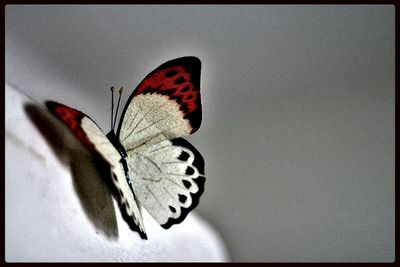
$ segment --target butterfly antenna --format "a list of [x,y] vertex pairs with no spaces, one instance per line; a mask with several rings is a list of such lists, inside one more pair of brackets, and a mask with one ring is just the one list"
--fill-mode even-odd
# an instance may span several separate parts
[[116,112],[114,120],[114,124],[112,128],[113,129],[115,128],[115,124],[118,112],[120,102],[121,96],[123,92],[124,88],[122,86],[119,91],[119,97],[117,105]]
[[112,85],[111,89],[112,95],[112,99],[111,103],[112,101],[111,105],[112,103],[111,114],[111,129],[113,129],[113,114],[114,104],[113,104],[114,102],[113,97],[115,89]]

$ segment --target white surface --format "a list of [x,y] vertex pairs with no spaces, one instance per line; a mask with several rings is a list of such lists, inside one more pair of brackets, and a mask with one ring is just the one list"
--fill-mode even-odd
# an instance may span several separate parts
[[[179,225],[166,230],[160,227],[147,213],[143,212],[148,237],[147,241],[141,239],[137,233],[131,231],[123,219],[117,206],[99,175],[84,172],[90,167],[95,172],[90,154],[84,150],[62,125],[57,123],[47,111],[16,91],[6,84],[6,248],[6,262],[35,261],[222,261],[228,260],[226,248],[216,231],[196,214],[189,214],[186,220]],[[45,138],[50,132],[57,133],[59,140],[49,140]],[[45,134],[41,134],[37,127],[46,127]]]

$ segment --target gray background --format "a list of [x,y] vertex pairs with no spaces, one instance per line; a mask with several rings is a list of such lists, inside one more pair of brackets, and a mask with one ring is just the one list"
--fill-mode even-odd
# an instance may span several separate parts
[[236,261],[394,261],[394,6],[276,6],[152,6],[7,6],[6,10],[6,80],[39,102],[49,99],[57,100],[88,113],[107,132],[109,128],[110,85],[134,88],[146,74],[163,62],[181,56],[193,54],[203,61],[202,78],[203,122],[199,132],[188,139],[202,152],[206,162],[207,183],[197,211],[220,231],[230,250],[232,259]]

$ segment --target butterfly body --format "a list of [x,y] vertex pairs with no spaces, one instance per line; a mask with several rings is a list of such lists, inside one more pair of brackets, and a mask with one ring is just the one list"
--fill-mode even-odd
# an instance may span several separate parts
[[119,153],[123,159],[127,157],[127,154],[125,149],[120,142],[115,133],[114,130],[111,130],[106,136],[111,143],[112,143]]
[[200,196],[204,190],[204,161],[201,155],[189,142],[182,138],[196,132],[201,123],[200,74],[201,61],[194,57],[183,57],[164,63],[149,74],[145,78],[131,94],[122,112],[117,132],[114,131],[115,121],[110,132],[104,134],[94,121],[80,111],[58,103],[50,101],[46,102],[47,107],[57,116],[88,149],[100,155],[110,166],[113,184],[116,190],[122,214],[132,230],[137,231],[143,239],[147,239],[138,203],[142,205],[157,222],[166,229],[184,220],[190,210],[197,206]]
[[121,156],[121,157],[120,161],[123,167],[124,172],[128,183],[131,184],[131,181],[129,175],[129,171],[126,160],[125,158],[127,157],[127,153],[125,149],[120,142],[114,131],[115,130],[111,130],[106,136],[108,139],[114,146]]

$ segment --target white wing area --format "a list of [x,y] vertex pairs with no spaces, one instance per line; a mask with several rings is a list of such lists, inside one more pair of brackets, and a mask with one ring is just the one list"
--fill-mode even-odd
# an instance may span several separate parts
[[133,222],[144,234],[145,233],[144,226],[139,208],[132,191],[130,188],[125,176],[122,165],[120,162],[121,158],[120,154],[107,138],[99,127],[89,118],[85,116],[81,121],[81,127],[86,134],[88,138],[94,145],[96,150],[110,165],[113,176],[112,180],[119,198],[119,203],[122,209],[122,212],[125,217],[128,216],[128,220]]
[[119,138],[121,143],[127,151],[131,150],[148,141],[160,134],[164,136],[168,139],[172,139],[178,137],[188,136],[190,134],[191,128],[189,121],[183,118],[184,114],[180,110],[179,105],[174,101],[170,100],[168,96],[160,94],[139,94],[132,99],[132,103],[129,104],[119,130]]
[[121,159],[121,155],[119,153],[116,149],[108,139],[100,128],[89,118],[86,116],[81,119],[81,128],[86,134],[91,143],[95,146],[95,148],[108,163],[113,167],[117,165]]
[[[129,174],[132,180],[133,189],[140,203],[159,224],[165,228],[169,228],[173,223],[178,223],[184,219],[189,211],[195,207],[198,203],[198,199],[203,191],[204,176],[202,177],[204,169],[204,162],[200,154],[189,144],[190,148],[174,144],[174,140],[168,140],[160,135],[159,137],[154,139],[133,151],[128,152],[127,162],[129,167]],[[193,162],[201,161],[198,165]],[[185,140],[180,138],[175,140]]]

